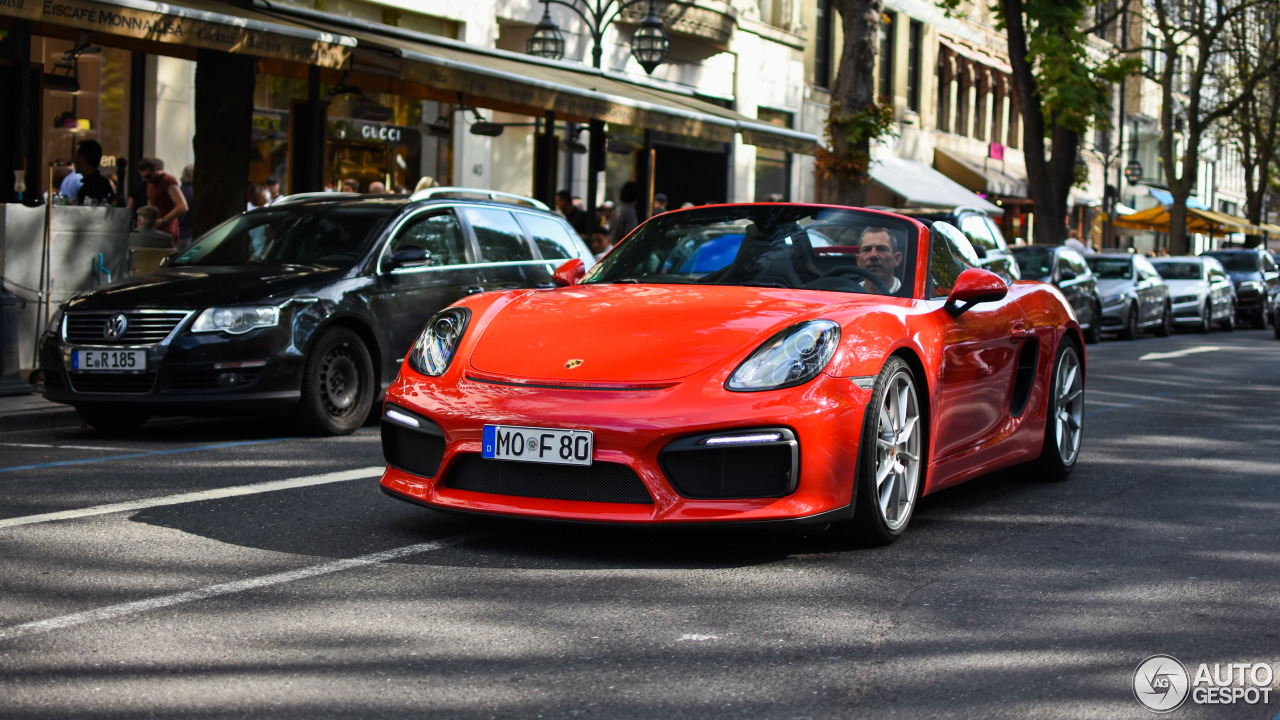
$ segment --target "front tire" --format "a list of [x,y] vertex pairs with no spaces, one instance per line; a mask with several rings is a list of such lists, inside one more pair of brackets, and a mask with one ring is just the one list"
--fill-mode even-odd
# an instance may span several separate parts
[[[1234,304],[1231,304],[1226,315],[1220,323],[1220,328],[1225,331],[1234,331],[1236,327],[1236,308]],[[1264,313],[1260,324],[1255,323],[1255,326],[1260,329],[1265,329],[1266,323]]]
[[1079,354],[1073,343],[1064,340],[1059,348],[1050,379],[1046,410],[1046,430],[1041,455],[1033,464],[1033,469],[1042,480],[1059,481],[1066,479],[1072,471],[1078,458],[1081,445],[1084,402],[1084,376]]
[[1125,324],[1119,334],[1120,339],[1125,340],[1133,340],[1137,337],[1138,331],[1138,313],[1136,305],[1131,305],[1127,312]]
[[1211,306],[1207,301],[1202,308],[1199,324],[1197,328],[1197,331],[1202,334],[1208,334],[1211,330]]
[[1085,334],[1085,342],[1088,344],[1096,344],[1100,342],[1102,337],[1102,313],[1100,305],[1095,304],[1092,310],[1091,321]]
[[859,448],[859,459],[855,485],[856,502],[853,529],[856,539],[865,545],[882,546],[894,542],[906,530],[919,496],[923,474],[924,427],[914,375],[904,360],[892,356],[877,377],[864,420]]
[[372,407],[374,378],[372,361],[369,352],[358,335],[349,329],[338,327],[325,330],[317,339],[307,361],[303,376],[301,399],[294,413],[300,428],[306,433],[316,435],[344,435],[352,433],[364,423]]
[[1158,337],[1167,337],[1171,335],[1172,331],[1172,311],[1170,305],[1165,305],[1163,310],[1162,317],[1159,324],[1155,327],[1154,334]]

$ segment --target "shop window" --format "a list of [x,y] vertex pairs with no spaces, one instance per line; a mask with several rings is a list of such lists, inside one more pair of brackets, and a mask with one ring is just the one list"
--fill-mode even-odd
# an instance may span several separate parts
[[526,241],[522,229],[509,211],[485,208],[467,208],[464,213],[475,234],[482,262],[513,262],[533,260],[532,249]]
[[[790,155],[786,151],[757,146],[756,151],[755,180],[755,202],[781,202],[790,200]],[[791,128],[793,113],[762,108],[758,108],[757,120],[783,128]]]

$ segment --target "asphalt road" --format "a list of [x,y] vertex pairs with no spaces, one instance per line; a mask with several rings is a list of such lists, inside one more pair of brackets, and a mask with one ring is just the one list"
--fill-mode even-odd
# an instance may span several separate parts
[[[456,519],[391,500],[376,489],[381,456],[376,427],[342,439],[296,438],[280,421],[164,421],[123,437],[76,428],[0,433],[0,718],[645,718],[1153,718],[1134,698],[1134,671],[1147,656],[1168,653],[1194,674],[1200,663],[1280,663],[1280,344],[1269,331],[1241,331],[1090,345],[1084,452],[1071,479],[1050,485],[1012,472],[997,473],[923,500],[905,538],[889,548],[867,550],[780,532],[722,529],[691,531],[632,530]],[[1274,718],[1280,710],[1280,677],[1268,704],[1198,705],[1189,700],[1169,718]]]

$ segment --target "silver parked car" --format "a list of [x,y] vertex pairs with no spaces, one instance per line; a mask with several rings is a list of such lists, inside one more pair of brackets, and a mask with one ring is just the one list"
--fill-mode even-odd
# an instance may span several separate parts
[[1166,282],[1172,297],[1173,324],[1193,327],[1206,334],[1216,322],[1223,330],[1234,330],[1237,300],[1234,286],[1220,262],[1208,256],[1194,257],[1170,257],[1152,259],[1152,264]]
[[1103,332],[1116,332],[1121,339],[1133,339],[1141,329],[1149,329],[1159,336],[1169,336],[1172,325],[1172,312],[1169,288],[1150,262],[1144,256],[1133,254],[1097,254],[1087,256],[1087,262],[1099,280],[1098,287],[1103,303]]

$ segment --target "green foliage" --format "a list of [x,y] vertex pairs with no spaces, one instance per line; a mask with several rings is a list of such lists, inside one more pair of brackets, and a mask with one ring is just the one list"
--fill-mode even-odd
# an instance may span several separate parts
[[858,181],[866,177],[870,160],[868,149],[871,141],[882,136],[895,134],[897,129],[894,120],[894,109],[890,103],[871,104],[852,112],[843,112],[839,104],[833,100],[825,126],[824,133],[833,152],[820,147],[815,154],[815,164],[824,180],[835,177]]

